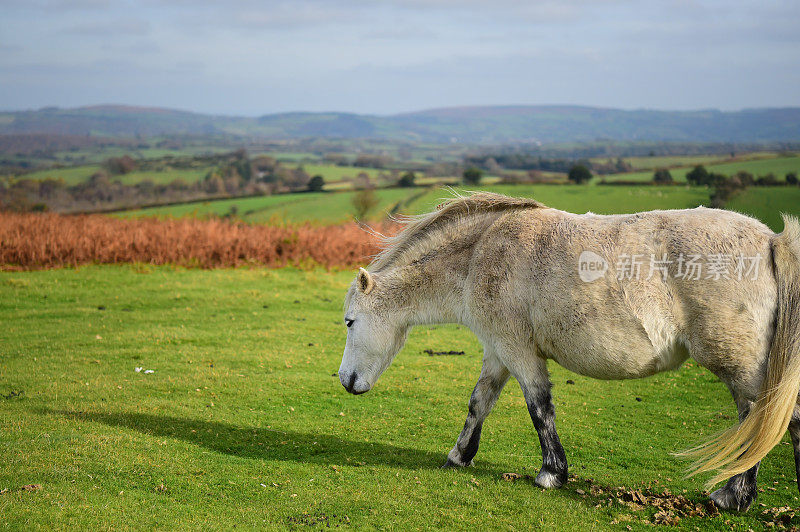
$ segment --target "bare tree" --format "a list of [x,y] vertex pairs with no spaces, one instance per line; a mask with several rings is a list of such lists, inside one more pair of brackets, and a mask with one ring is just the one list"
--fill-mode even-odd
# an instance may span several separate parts
[[365,188],[355,193],[352,199],[352,203],[354,208],[354,215],[356,219],[360,220],[365,218],[368,213],[378,205],[378,200],[373,188]]

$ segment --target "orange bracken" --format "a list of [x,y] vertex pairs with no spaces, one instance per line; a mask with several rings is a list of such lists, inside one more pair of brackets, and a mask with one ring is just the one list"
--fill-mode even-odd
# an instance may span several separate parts
[[[118,219],[102,215],[80,215],[72,216],[44,213],[14,213],[0,212],[0,269],[9,270],[45,269],[86,264],[141,263],[178,265],[203,268],[232,267],[250,264],[278,267],[288,265],[320,265],[328,268],[351,267],[368,263],[379,250],[380,239],[353,223],[333,226],[285,226],[254,225],[218,219]],[[384,232],[392,232],[394,225],[377,228]]]

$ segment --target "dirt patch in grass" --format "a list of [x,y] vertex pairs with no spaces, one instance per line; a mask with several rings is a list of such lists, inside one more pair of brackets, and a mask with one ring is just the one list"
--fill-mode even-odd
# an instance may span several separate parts
[[422,351],[430,356],[450,356],[450,355],[454,356],[465,355],[465,351],[458,351],[454,350],[444,351],[434,351],[431,349],[426,349]]
[[286,520],[288,527],[291,529],[303,527],[318,528],[337,528],[350,525],[350,520],[348,516],[334,514],[329,516],[323,513],[310,514],[305,512],[298,515],[292,516],[288,516]]
[[1,398],[7,400],[16,398],[20,398],[24,396],[25,394],[24,390],[12,390],[12,391],[6,394],[4,394],[0,395]]

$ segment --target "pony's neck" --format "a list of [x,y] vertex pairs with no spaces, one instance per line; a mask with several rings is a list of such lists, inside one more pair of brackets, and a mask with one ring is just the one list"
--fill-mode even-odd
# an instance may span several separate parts
[[442,323],[460,323],[466,325],[465,287],[474,248],[476,243],[485,230],[487,220],[478,220],[485,223],[462,223],[457,231],[448,231],[438,235],[431,235],[428,245],[418,247],[402,259],[382,272],[402,310],[408,326]]
[[403,281],[399,288],[404,294],[403,298],[406,302],[405,313],[407,324],[411,326],[427,324],[454,323],[463,323],[464,303],[464,286],[466,278],[466,274],[448,264],[448,269],[435,271],[427,266],[418,270],[413,270],[413,266],[408,266],[402,269]]

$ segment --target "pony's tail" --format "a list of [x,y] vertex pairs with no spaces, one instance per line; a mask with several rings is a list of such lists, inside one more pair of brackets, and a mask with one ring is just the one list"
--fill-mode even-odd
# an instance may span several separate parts
[[773,238],[771,244],[774,269],[777,282],[777,313],[776,327],[768,356],[766,375],[756,400],[744,421],[708,442],[682,454],[696,459],[690,468],[690,475],[712,470],[718,470],[717,474],[708,482],[708,487],[746,471],[758,463],[782,438],[792,417],[800,389],[800,225],[795,217],[783,215],[784,231]]

